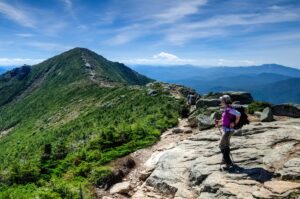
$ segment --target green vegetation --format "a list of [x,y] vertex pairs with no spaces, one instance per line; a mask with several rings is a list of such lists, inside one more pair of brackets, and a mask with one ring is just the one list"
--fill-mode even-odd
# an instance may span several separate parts
[[254,114],[255,111],[261,111],[259,112],[263,111],[263,109],[267,107],[271,107],[271,104],[267,102],[258,101],[254,101],[256,102],[251,102],[253,103],[249,104],[248,109],[248,113],[250,114]]
[[[159,139],[161,132],[177,124],[184,102],[171,97],[168,93],[160,93],[155,96],[149,96],[145,87],[141,86],[129,86],[133,84],[141,84],[152,81],[144,77],[121,67],[119,71],[111,68],[109,74],[119,74],[105,78],[120,85],[112,87],[99,87],[96,83],[92,82],[86,72],[79,54],[83,49],[76,49],[48,60],[41,64],[29,68],[29,71],[20,78],[20,70],[14,76],[9,73],[0,76],[0,132],[0,198],[77,198],[81,197],[88,198],[93,198],[93,186],[98,184],[114,170],[107,163],[117,158],[128,154],[136,150],[153,144]],[[95,56],[86,50],[87,56]],[[106,60],[102,63],[114,64]],[[8,93],[10,97],[2,95],[2,93]],[[98,65],[103,67],[99,60]],[[102,59],[98,57],[91,60]],[[102,75],[107,71],[103,71]]]

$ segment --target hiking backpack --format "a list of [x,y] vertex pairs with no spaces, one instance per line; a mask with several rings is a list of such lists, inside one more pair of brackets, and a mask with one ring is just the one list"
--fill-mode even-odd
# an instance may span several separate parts
[[[234,129],[238,129],[242,128],[243,125],[249,124],[249,122],[247,114],[245,112],[245,108],[243,106],[239,105],[235,105],[231,107],[233,108],[242,114],[241,115],[239,122],[237,122],[239,123],[235,125]],[[236,116],[232,117],[231,121],[234,122],[235,122],[236,117],[234,117]]]

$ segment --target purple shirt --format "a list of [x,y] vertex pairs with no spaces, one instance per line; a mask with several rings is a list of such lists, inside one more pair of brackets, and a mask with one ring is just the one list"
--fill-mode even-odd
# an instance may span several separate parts
[[222,126],[225,127],[230,128],[230,124],[233,118],[233,117],[237,117],[241,115],[242,114],[235,109],[231,107],[227,107],[222,114]]

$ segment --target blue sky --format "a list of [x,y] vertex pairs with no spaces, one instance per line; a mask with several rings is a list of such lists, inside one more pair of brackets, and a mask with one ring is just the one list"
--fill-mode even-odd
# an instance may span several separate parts
[[0,0],[0,65],[34,64],[74,47],[86,47],[111,60],[125,63],[129,65],[138,64],[164,65],[175,64],[188,64],[208,66],[217,66],[221,65],[230,66],[258,65],[265,63],[276,63],[294,67],[300,67],[300,0],[158,0],[100,0],[96,1],[84,0]]

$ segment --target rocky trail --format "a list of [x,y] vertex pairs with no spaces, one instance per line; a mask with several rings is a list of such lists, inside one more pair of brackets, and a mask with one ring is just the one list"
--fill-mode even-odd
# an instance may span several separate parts
[[[135,166],[119,185],[126,185],[123,191],[123,195],[114,192],[120,192],[119,188],[114,189],[112,188],[107,192],[98,188],[97,195],[101,198],[107,199],[112,198],[121,199],[125,198],[129,198],[130,194],[134,195],[133,198],[165,198],[166,196],[157,190],[150,186],[147,186],[144,182],[150,175],[155,168],[161,152],[174,147],[177,143],[186,139],[199,130],[194,128],[190,128],[187,119],[180,119],[177,127],[169,129],[163,133],[160,140],[156,144],[152,146],[147,148],[141,149],[123,158],[121,158],[113,162],[112,165],[116,165],[121,164],[129,157],[135,161]],[[126,193],[124,196],[124,191]]]
[[107,192],[99,191],[99,197],[104,199],[115,198],[121,199],[126,198],[152,198],[184,198],[188,199],[199,198],[276,198],[299,198],[300,192],[300,119],[292,118],[280,118],[280,121],[268,122],[269,123],[254,122],[244,127],[242,131],[238,132],[232,137],[231,142],[232,154],[234,161],[237,165],[235,170],[226,172],[220,170],[220,165],[221,155],[218,146],[219,136],[219,132],[216,128],[208,130],[200,131],[198,129],[189,127],[186,118],[180,121],[178,127],[169,130],[163,134],[160,141],[152,147],[140,150],[130,155],[137,164],[128,175],[124,178],[122,182],[116,184]]

